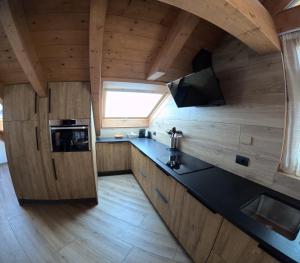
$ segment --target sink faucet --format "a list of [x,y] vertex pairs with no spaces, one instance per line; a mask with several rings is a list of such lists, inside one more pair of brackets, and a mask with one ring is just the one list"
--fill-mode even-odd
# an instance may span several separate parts
[[177,130],[176,127],[173,127],[171,130],[167,131],[167,135],[168,133],[171,139],[171,145],[170,149],[173,151],[177,150],[179,139],[179,138],[183,137],[183,135],[182,131]]

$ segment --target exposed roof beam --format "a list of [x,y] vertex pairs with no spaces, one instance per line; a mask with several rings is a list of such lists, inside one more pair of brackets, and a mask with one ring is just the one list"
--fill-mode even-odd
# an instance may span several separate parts
[[93,111],[94,115],[95,127],[97,135],[101,134],[100,133],[101,123],[102,101],[102,90],[101,69],[102,59],[103,41],[104,29],[107,7],[107,0],[91,0],[90,7],[90,17],[89,40],[89,56],[90,76],[91,90]]
[[172,27],[169,32],[163,45],[157,55],[152,65],[147,78],[149,80],[158,80],[161,76],[165,75],[168,69],[172,64],[175,59],[194,30],[199,22],[199,17],[185,11],[181,11],[176,18]]
[[237,38],[254,50],[259,53],[266,53],[280,51],[280,42],[271,16],[259,1],[223,0],[214,1],[210,0],[157,0],[174,6],[175,6],[202,18],[216,25]]
[[262,3],[272,16],[273,16],[280,12],[290,5],[295,0],[263,0]]
[[23,3],[19,0],[0,0],[0,20],[9,41],[16,56],[18,61],[32,86],[39,96],[47,96],[47,83],[44,77],[41,65],[40,65],[38,57],[32,41],[30,35],[25,16],[23,9]]
[[283,11],[274,16],[274,19],[278,34],[279,33],[280,34],[293,31],[298,30],[300,29],[300,22],[299,18],[300,12],[300,6],[296,6],[296,7],[291,8]]

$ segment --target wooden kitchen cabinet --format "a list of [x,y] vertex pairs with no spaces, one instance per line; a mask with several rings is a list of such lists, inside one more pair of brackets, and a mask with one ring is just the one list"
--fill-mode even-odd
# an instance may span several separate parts
[[52,162],[54,173],[54,177],[56,178],[58,194],[60,199],[80,199],[97,198],[96,185],[92,156],[91,152],[58,152],[56,153],[52,153]]
[[181,217],[182,212],[183,198],[185,192],[186,192],[185,188],[178,183],[172,178],[168,176],[163,172],[148,158],[141,153],[133,145],[131,148],[132,157],[131,161],[132,165],[132,170],[138,181],[146,194],[163,219],[175,236],[178,236]]
[[219,215],[212,212],[204,206],[197,200],[193,196],[186,192],[184,196],[181,223],[179,233],[179,240],[185,249],[196,263],[201,263],[206,261],[212,249],[219,230],[222,222],[222,217]]
[[87,82],[52,82],[48,84],[49,90],[49,120],[66,119],[90,119],[91,100],[90,89],[90,84]]
[[165,222],[176,237],[180,236],[179,235],[179,227],[180,227],[183,204],[183,200],[186,189],[174,180],[174,179],[163,172],[151,162],[150,169],[150,173],[152,178],[152,186],[151,184],[152,191],[150,199],[157,210]]
[[4,121],[4,134],[7,157],[11,176],[18,199],[30,199],[34,200],[47,199],[49,198],[49,191],[46,178],[45,177],[42,160],[40,153],[40,140],[39,136],[38,125],[36,121]]
[[9,85],[4,87],[3,110],[3,117],[4,121],[18,121],[37,120],[38,104],[38,98],[36,94],[30,84],[20,84],[16,85]]
[[264,251],[258,247],[258,243],[253,239],[226,220],[224,219],[211,254],[207,262],[210,263],[268,263],[280,263]]
[[132,171],[136,178],[139,183],[150,200],[152,199],[152,181],[153,177],[151,173],[150,168],[151,161],[145,156],[137,149],[133,146],[131,146],[131,167]]
[[114,143],[97,143],[96,145],[97,167],[98,172],[102,172],[123,171],[130,170],[131,168],[131,163],[130,146],[128,142],[118,142]]

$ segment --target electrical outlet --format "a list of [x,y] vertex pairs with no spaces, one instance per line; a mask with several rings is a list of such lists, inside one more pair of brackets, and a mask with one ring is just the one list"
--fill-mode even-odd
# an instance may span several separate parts
[[250,166],[249,165],[250,159],[246,157],[238,155],[236,155],[236,161],[235,161],[236,163],[246,167]]

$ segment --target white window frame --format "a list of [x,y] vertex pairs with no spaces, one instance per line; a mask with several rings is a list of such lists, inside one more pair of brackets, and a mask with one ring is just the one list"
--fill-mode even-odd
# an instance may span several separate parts
[[[163,84],[142,83],[129,81],[114,81],[105,80],[103,83],[102,109],[102,117],[101,115],[102,120],[101,124],[102,128],[149,128],[149,121],[152,115],[163,101],[164,101],[166,97],[169,93],[167,86]],[[116,117],[105,117],[106,93],[108,91],[116,91],[129,92],[150,93],[161,94],[162,96],[150,113],[147,117],[143,118],[144,117],[128,117],[124,118],[124,117],[120,118]],[[118,84],[127,84],[127,87],[123,88],[118,87],[117,88]]]

